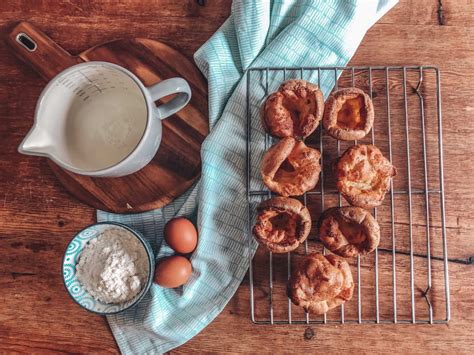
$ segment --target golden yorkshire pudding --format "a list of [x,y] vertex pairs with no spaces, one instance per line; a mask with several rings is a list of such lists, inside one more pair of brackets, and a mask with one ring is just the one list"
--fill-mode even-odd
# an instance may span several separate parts
[[390,187],[390,178],[396,175],[396,168],[384,157],[379,149],[373,145],[354,145],[345,151],[336,164],[337,188],[348,202],[352,205],[365,208],[372,208],[381,205],[386,193]]
[[261,172],[264,183],[270,190],[283,196],[294,196],[301,195],[315,187],[318,181],[321,168],[319,162],[321,153],[317,150],[306,146],[302,141],[298,141],[290,136],[281,140],[266,151],[263,157]]
[[377,222],[370,212],[360,207],[338,207],[328,209],[321,215],[319,223],[319,238],[327,249],[333,253],[346,258],[370,253],[378,246],[380,239],[380,228]]
[[258,213],[256,223],[253,229],[253,234],[259,243],[265,246],[271,251],[275,253],[284,253],[294,250],[302,243],[306,240],[311,228],[311,218],[308,209],[299,201],[295,199],[286,197],[274,197],[259,204],[257,208]]
[[357,140],[363,138],[371,130],[374,119],[374,110],[372,100],[366,93],[359,89],[355,88],[344,88],[336,91],[329,96],[325,104],[325,108],[323,120],[323,124],[328,134],[337,139],[342,140]]
[[323,115],[324,107],[324,99],[321,90],[315,85],[303,80],[288,80],[279,87],[278,91],[268,96],[263,106],[261,114],[262,125],[268,133],[274,136],[282,138],[287,137],[307,137],[316,129]]
[[318,253],[313,253],[304,257],[302,261],[294,270],[288,283],[287,291],[288,295],[294,304],[302,307],[307,311],[316,314],[324,314],[329,310],[344,303],[352,298],[354,286],[352,275],[349,265],[345,259],[335,255],[325,255]]

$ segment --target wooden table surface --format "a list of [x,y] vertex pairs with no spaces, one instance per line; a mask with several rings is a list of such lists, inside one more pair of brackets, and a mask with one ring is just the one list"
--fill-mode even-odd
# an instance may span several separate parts
[[[338,352],[342,350],[354,352],[429,352],[472,353],[474,349],[474,267],[467,262],[474,254],[474,165],[471,161],[474,151],[474,7],[472,0],[443,0],[441,17],[437,0],[402,0],[394,9],[369,30],[350,65],[378,65],[431,64],[438,65],[442,72],[447,234],[448,241],[452,320],[446,325],[312,325],[313,337],[304,335],[311,333],[306,325],[259,326],[249,321],[248,280],[244,282],[220,316],[196,337],[175,351],[180,352],[207,351],[245,351]],[[0,47],[0,331],[0,351],[117,352],[117,347],[105,319],[88,313],[73,303],[65,291],[61,279],[60,265],[65,246],[74,233],[95,219],[94,210],[71,198],[56,180],[43,159],[18,155],[16,148],[31,125],[36,101],[45,83],[35,73],[17,60],[1,42]],[[230,14],[230,0],[208,0],[203,8],[193,0],[127,1],[119,4],[114,1],[33,1],[7,0],[0,2],[0,30],[3,37],[19,19],[31,21],[70,52],[78,53],[92,45],[123,37],[148,37],[169,43],[189,57],[213,34]]]

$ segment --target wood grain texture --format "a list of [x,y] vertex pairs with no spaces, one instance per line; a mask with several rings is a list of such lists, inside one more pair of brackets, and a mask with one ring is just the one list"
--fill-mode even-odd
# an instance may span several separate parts
[[[83,62],[80,58],[71,55],[31,24],[26,22],[22,22],[17,25],[7,37],[7,43],[15,54],[23,61],[30,66],[42,76],[45,80],[49,80],[66,68],[74,65]],[[36,47],[29,49],[19,43],[21,36],[26,36],[32,40]]]
[[[186,353],[197,352],[314,352],[337,353],[341,352],[380,353],[390,351],[400,353],[473,353],[473,321],[474,267],[459,263],[474,255],[474,180],[474,166],[468,161],[474,154],[474,105],[472,101],[474,74],[474,14],[471,0],[443,0],[446,26],[439,26],[437,18],[438,0],[402,0],[397,6],[370,29],[350,64],[359,65],[436,64],[442,72],[443,114],[448,252],[450,260],[452,320],[446,325],[338,325],[310,326],[313,336],[306,325],[278,326],[270,327],[253,325],[249,319],[249,290],[247,279],[220,315],[200,334],[174,352]],[[0,319],[0,351],[114,352],[118,351],[105,319],[89,314],[78,307],[68,297],[62,285],[60,267],[62,254],[73,233],[95,220],[94,211],[69,195],[57,180],[44,160],[17,155],[16,148],[31,125],[35,102],[45,83],[32,70],[27,69],[0,43],[0,192]],[[33,22],[70,53],[79,53],[94,43],[102,43],[124,37],[147,37],[170,44],[189,57],[219,28],[229,14],[231,2],[226,0],[208,0],[203,8],[194,1],[71,1],[8,1],[0,2],[0,32],[5,36],[17,21],[23,19]],[[399,275],[407,277],[406,261],[401,257]],[[384,268],[380,277],[382,282],[391,275]],[[407,226],[401,215],[396,225]],[[363,296],[371,297],[370,289],[363,289]],[[258,290],[260,297],[265,296],[263,288]],[[384,312],[391,312],[384,302]]]
[[[48,159],[48,163],[59,180],[72,195],[92,207],[118,213],[130,213],[146,211],[164,206],[188,189],[200,175],[201,164],[200,155],[201,144],[208,133],[207,102],[207,84],[196,66],[176,50],[162,43],[149,39],[122,39],[96,46],[83,52],[77,56],[72,56],[32,25],[24,21],[15,27],[8,37],[8,44],[15,54],[47,80],[52,78],[57,74],[68,67],[81,62],[92,61],[107,61],[124,67],[138,76],[147,87],[169,78],[182,77],[188,81],[192,91],[191,101],[185,108],[163,121],[162,140],[157,154],[147,166],[134,174],[119,178],[94,178],[73,173],[65,170]],[[16,42],[17,36],[24,32],[39,45],[33,53],[29,51]]]

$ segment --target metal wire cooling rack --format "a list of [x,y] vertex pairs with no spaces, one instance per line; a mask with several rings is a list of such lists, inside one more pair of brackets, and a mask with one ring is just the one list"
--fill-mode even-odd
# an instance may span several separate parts
[[[283,255],[273,254],[260,247],[255,256],[249,254],[249,279],[251,320],[258,324],[369,323],[447,323],[450,318],[450,306],[443,169],[443,155],[440,75],[438,68],[432,66],[374,67],[359,67],[255,68],[248,70],[246,87],[247,123],[247,165],[248,239],[250,248],[255,244],[251,231],[255,218],[255,206],[272,195],[261,182],[260,163],[263,153],[272,144],[273,138],[266,134],[260,124],[259,110],[266,96],[277,89],[283,81],[292,78],[304,79],[318,84],[323,90],[348,86],[358,87],[367,92],[374,101],[375,121],[372,131],[362,142],[376,144],[398,169],[398,175],[392,183],[383,205],[373,211],[381,226],[381,243],[372,255],[350,261],[356,285],[353,300],[321,316],[314,316],[291,304],[285,293],[286,283],[291,274],[292,260],[312,250],[327,252],[317,240],[314,227],[304,246],[294,252]],[[309,206],[314,225],[324,208],[346,204],[332,182],[330,164],[339,157],[346,142],[337,141],[326,135],[321,127],[305,142],[320,150],[322,170],[318,185],[302,197],[302,201]]]

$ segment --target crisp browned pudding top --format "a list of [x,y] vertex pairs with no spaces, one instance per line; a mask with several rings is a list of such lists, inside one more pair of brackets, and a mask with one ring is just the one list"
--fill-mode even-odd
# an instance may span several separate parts
[[261,116],[262,120],[262,124],[267,132],[274,136],[282,138],[287,137],[298,137],[303,138],[309,136],[317,127],[323,115],[324,107],[324,101],[322,91],[315,85],[303,80],[288,80],[281,85],[278,91],[268,96],[263,106]]
[[325,255],[318,253],[313,253],[304,257],[294,270],[288,283],[287,291],[290,298],[294,304],[302,307],[307,311],[316,314],[322,314],[335,307],[351,299],[353,294],[354,284],[350,267],[346,260],[336,255]]
[[337,188],[345,198],[351,205],[366,208],[370,208],[378,206],[383,202],[386,192],[390,189],[390,179],[396,175],[396,170],[389,160],[385,158],[379,149],[373,145],[354,145],[345,151],[336,164]]
[[335,207],[327,210],[321,215],[319,223],[319,238],[327,249],[336,254],[343,257],[353,257],[359,255],[364,255],[370,253],[378,246],[380,239],[380,228],[377,222],[370,212],[360,207]]
[[363,138],[369,132],[372,127],[374,119],[374,110],[372,100],[366,93],[359,89],[355,88],[344,88],[336,91],[330,95],[326,102],[323,120],[323,124],[327,132],[336,139],[345,140],[355,140]]
[[305,145],[302,141],[298,141],[290,136],[281,140],[270,148],[263,156],[261,172],[264,183],[270,190],[283,196],[298,196],[314,188],[319,180],[319,174],[321,169],[319,161],[320,159],[320,152],[316,149],[311,148]]
[[258,242],[263,245],[273,252],[278,253],[283,253],[291,251],[297,248],[307,237],[311,228],[311,218],[308,209],[299,201],[295,199],[284,197],[274,197],[261,203],[257,208],[258,213],[256,223],[253,229],[253,233]]

